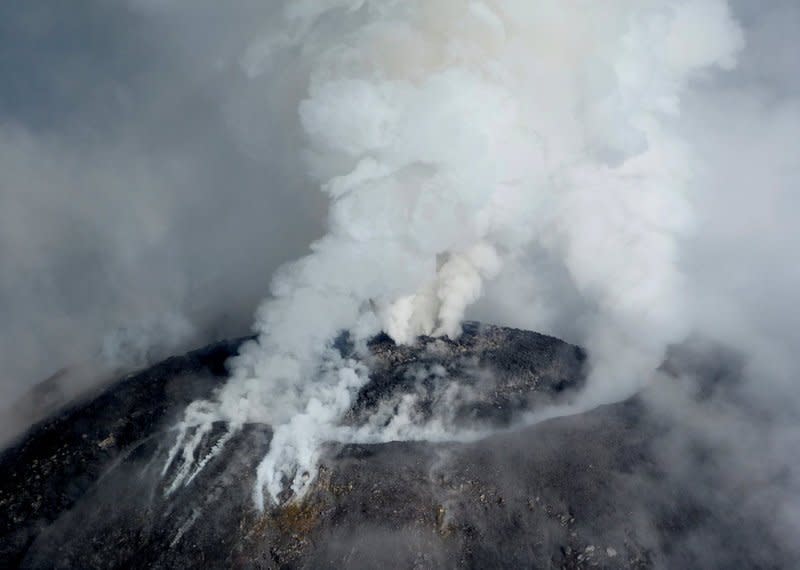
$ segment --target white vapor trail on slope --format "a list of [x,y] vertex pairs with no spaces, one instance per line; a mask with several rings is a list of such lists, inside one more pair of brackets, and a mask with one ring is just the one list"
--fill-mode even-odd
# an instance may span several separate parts
[[[287,3],[282,20],[252,45],[241,61],[250,75],[267,74],[280,55],[298,58],[298,69],[308,70],[308,94],[297,110],[307,136],[310,169],[330,198],[329,230],[307,256],[281,270],[256,318],[257,342],[247,344],[233,363],[230,381],[200,415],[187,412],[183,428],[201,429],[214,419],[229,422],[233,431],[246,422],[267,422],[275,428],[271,448],[258,469],[255,503],[279,502],[287,481],[294,497],[301,497],[313,480],[321,443],[330,437],[369,376],[363,365],[342,358],[330,343],[342,330],[349,330],[357,342],[383,329],[398,342],[410,343],[420,334],[458,336],[465,309],[480,297],[483,285],[530,248],[542,248],[558,258],[594,313],[587,323],[587,345],[593,366],[584,402],[594,404],[623,398],[636,390],[660,362],[667,344],[682,339],[691,325],[683,307],[682,280],[677,264],[679,245],[693,224],[686,193],[693,172],[687,145],[669,129],[688,82],[712,67],[731,68],[743,38],[724,0],[541,0],[306,0]],[[183,456],[194,456],[191,443]]]

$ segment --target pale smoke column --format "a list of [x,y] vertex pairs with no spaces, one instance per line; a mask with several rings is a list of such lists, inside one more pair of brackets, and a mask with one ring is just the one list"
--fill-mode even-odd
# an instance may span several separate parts
[[621,397],[636,389],[658,363],[667,344],[680,339],[690,324],[682,309],[680,275],[676,267],[681,236],[691,228],[691,216],[684,192],[691,170],[684,144],[669,133],[669,116],[679,112],[679,96],[689,80],[707,67],[732,65],[742,37],[723,0],[509,1],[354,1],[306,0],[287,4],[284,22],[253,45],[242,61],[250,74],[268,73],[280,53],[296,53],[310,70],[308,94],[297,110],[308,139],[309,166],[331,198],[329,233],[312,247],[312,254],[281,271],[257,318],[258,342],[245,347],[219,400],[219,417],[236,426],[253,421],[274,425],[274,441],[258,472],[255,502],[263,508],[264,489],[276,503],[287,479],[295,497],[301,497],[313,481],[320,445],[332,433],[368,374],[355,362],[342,362],[329,343],[343,329],[363,339],[383,328],[399,342],[410,342],[419,334],[457,335],[465,309],[480,296],[484,281],[502,272],[503,262],[534,246],[549,250],[562,260],[574,283],[595,310],[587,332],[589,350],[595,366],[588,398],[597,402]]

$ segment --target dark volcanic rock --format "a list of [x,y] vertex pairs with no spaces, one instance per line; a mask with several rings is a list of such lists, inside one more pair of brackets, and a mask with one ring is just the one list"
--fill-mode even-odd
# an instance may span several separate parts
[[379,404],[406,395],[413,394],[423,414],[433,415],[444,391],[458,386],[462,392],[457,400],[452,421],[474,427],[480,425],[498,427],[510,425],[516,413],[559,402],[583,385],[585,355],[581,349],[551,337],[514,329],[479,325],[473,322],[467,322],[458,340],[421,337],[415,346],[398,346],[388,336],[380,335],[369,344],[371,380],[361,391],[348,419],[358,424],[376,410]]
[[[756,537],[765,549],[753,552],[742,538],[759,532],[737,522],[735,504],[691,492],[683,479],[674,477],[658,446],[667,427],[643,413],[638,399],[496,435],[471,444],[398,442],[375,445],[329,445],[312,491],[304,500],[259,513],[252,506],[253,471],[269,447],[270,427],[252,425],[238,433],[193,481],[167,497],[168,477],[161,474],[175,436],[171,428],[189,401],[209,397],[225,376],[225,361],[236,352],[242,340],[212,345],[128,377],[95,398],[37,426],[0,456],[0,560],[6,568],[183,568],[192,567],[291,568],[492,568],[629,568],[698,566],[697,536],[719,550],[699,567],[779,567],[780,553],[769,535]],[[529,332],[470,324],[459,341],[422,339],[416,347],[399,347],[383,336],[371,342],[371,377],[345,421],[363,422],[380,404],[404,394],[417,394],[422,409],[434,413],[441,385],[454,381],[467,386],[472,397],[462,400],[455,420],[505,427],[517,412],[565,398],[582,383],[583,352],[556,339]]]

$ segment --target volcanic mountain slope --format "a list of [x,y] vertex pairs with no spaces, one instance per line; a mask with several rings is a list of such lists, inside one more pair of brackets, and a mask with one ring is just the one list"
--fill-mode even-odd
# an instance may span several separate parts
[[[459,341],[422,338],[416,346],[398,346],[382,335],[370,343],[371,381],[363,388],[345,422],[361,426],[410,395],[421,422],[443,413],[443,401],[452,424],[493,430],[494,435],[468,443],[397,442],[327,446],[313,489],[304,499],[258,513],[251,502],[256,466],[270,445],[270,427],[251,424],[237,434],[191,483],[167,494],[176,466],[163,470],[175,438],[173,427],[190,401],[210,396],[226,377],[225,362],[246,339],[215,344],[125,378],[95,398],[38,425],[0,457],[0,558],[6,567],[39,568],[226,568],[439,568],[519,568],[778,567],[784,553],[766,528],[746,519],[732,498],[699,493],[684,478],[674,476],[658,445],[670,428],[647,413],[640,398],[519,429],[504,429],[522,412],[568,398],[583,382],[584,353],[576,347],[536,333],[470,323]],[[198,454],[204,455],[220,434],[212,432]],[[454,384],[464,397],[447,400]],[[710,460],[699,451],[694,461]]]

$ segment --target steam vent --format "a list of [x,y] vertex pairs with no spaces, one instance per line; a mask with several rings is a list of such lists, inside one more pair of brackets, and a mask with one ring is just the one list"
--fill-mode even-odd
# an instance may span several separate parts
[[[720,482],[719,496],[702,491],[714,487],[713,470],[703,469],[706,485],[695,485],[695,467],[714,463],[713,453],[699,447],[676,469],[666,452],[672,430],[657,414],[643,412],[647,391],[633,399],[565,417],[524,424],[525,415],[569,400],[584,378],[585,354],[578,347],[532,332],[468,323],[460,340],[421,338],[415,346],[398,346],[383,335],[370,342],[370,381],[361,388],[344,423],[357,427],[383,406],[414,401],[414,422],[434,427],[438,414],[474,437],[440,442],[326,443],[311,489],[300,501],[290,497],[259,512],[252,499],[257,464],[270,446],[271,428],[250,423],[237,432],[194,479],[168,494],[178,464],[164,468],[175,440],[174,427],[188,403],[210,395],[226,378],[226,362],[245,339],[223,342],[174,358],[120,380],[100,394],[36,426],[0,455],[0,560],[9,568],[638,568],[705,566],[688,562],[709,559],[711,567],[768,567],[779,555],[777,542],[750,519]],[[206,456],[225,428],[215,425],[197,449],[198,456]],[[670,366],[696,366],[713,384],[726,375],[703,368],[685,355]],[[468,396],[448,398],[457,389]],[[760,549],[752,548],[755,532]]]

